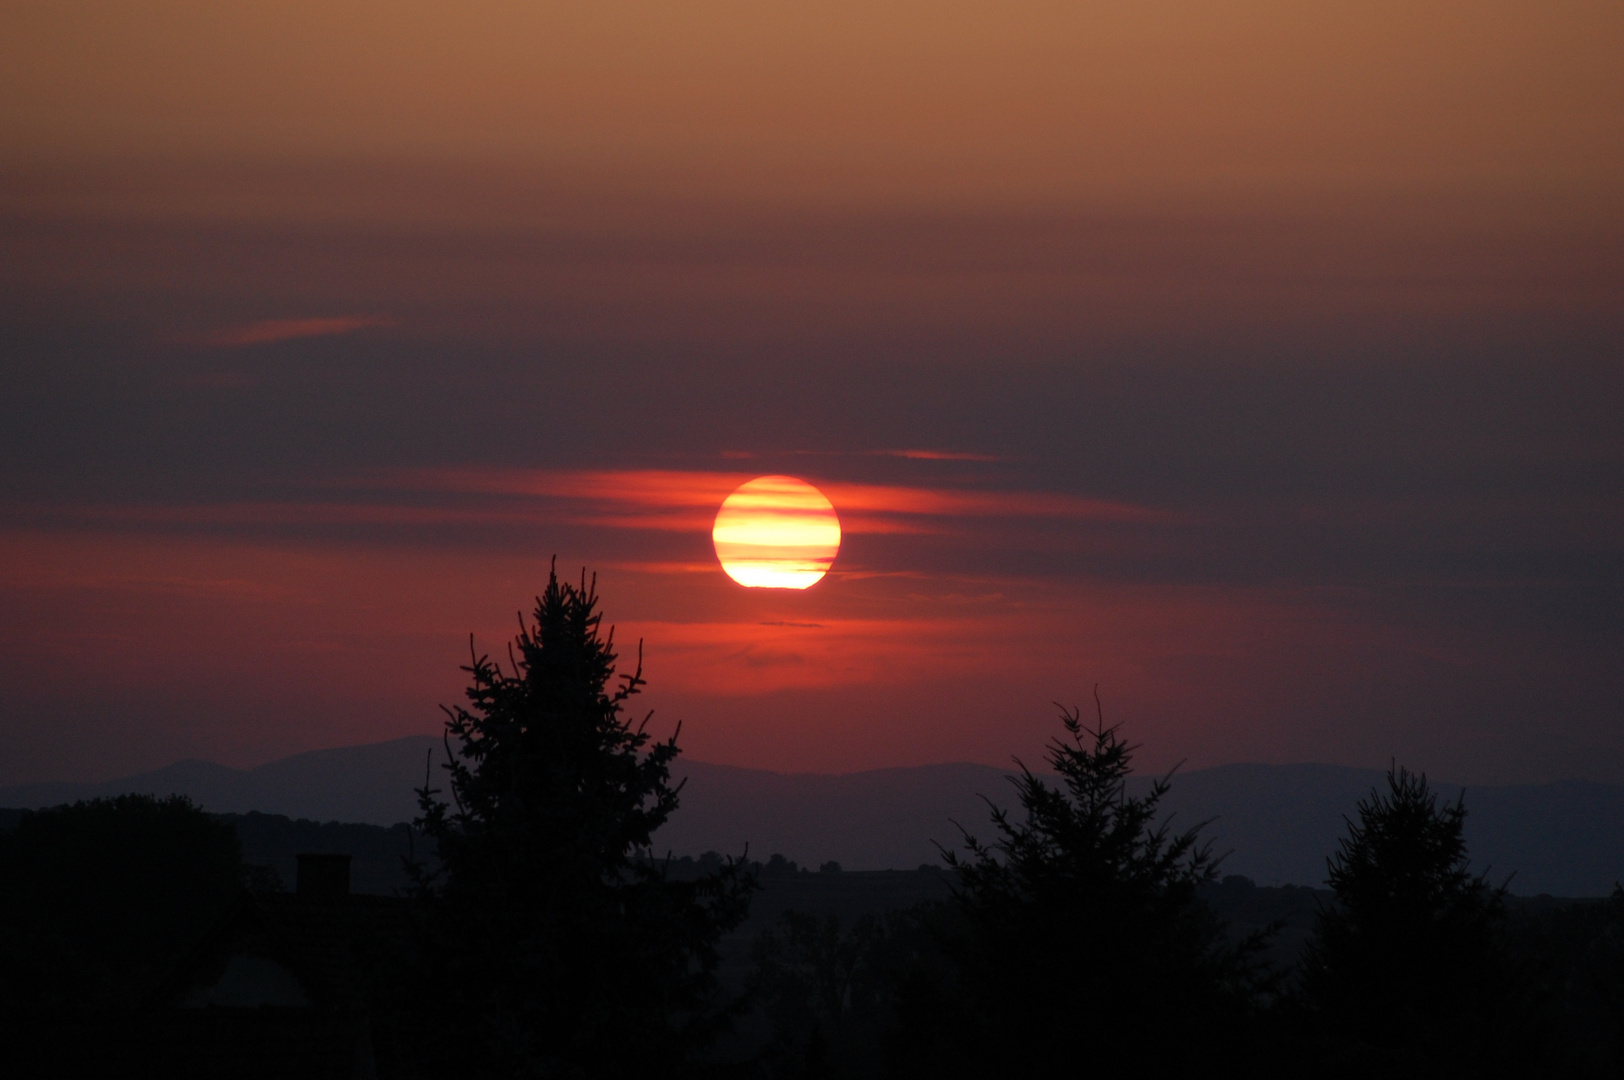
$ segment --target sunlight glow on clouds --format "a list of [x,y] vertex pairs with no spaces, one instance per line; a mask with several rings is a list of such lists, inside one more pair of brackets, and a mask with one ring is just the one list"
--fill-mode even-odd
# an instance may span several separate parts
[[182,337],[183,343],[207,347],[235,348],[307,338],[340,335],[367,328],[393,325],[393,319],[379,316],[351,315],[352,316],[266,320]]
[[[524,495],[575,502],[586,508],[583,523],[629,528],[704,531],[710,527],[710,515],[730,493],[753,476],[743,473],[661,470],[422,470],[398,474],[385,480],[386,487],[496,495]],[[1018,517],[1123,523],[1172,523],[1177,517],[1160,509],[1121,502],[1050,493],[822,482],[816,485],[839,510],[841,531],[852,534],[936,532],[942,525],[929,519]]]

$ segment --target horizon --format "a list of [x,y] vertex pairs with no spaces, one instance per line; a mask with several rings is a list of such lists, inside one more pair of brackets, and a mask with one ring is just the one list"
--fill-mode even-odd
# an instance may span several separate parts
[[[377,747],[400,742],[442,739],[437,733],[399,736],[374,742],[312,748],[253,764],[233,765],[198,757],[176,759],[158,767],[121,775],[78,779],[53,778],[0,784],[0,790],[28,787],[77,786],[92,787],[145,777],[183,765],[205,765],[242,773],[264,769],[306,757]],[[675,759],[674,768],[689,762],[709,768],[731,769],[789,777],[843,778],[887,771],[920,770],[966,766],[996,770],[1007,776],[1019,775],[1019,764],[1013,759],[1004,763],[959,759],[865,768],[837,772],[772,769],[697,758],[685,753]],[[1175,784],[1179,776],[1228,769],[1256,768],[1269,769],[1325,769],[1384,776],[1389,770],[1387,766],[1351,765],[1326,761],[1296,761],[1286,762],[1234,761],[1191,767],[1180,765],[1171,770],[1151,771],[1135,768],[1130,775],[1136,780],[1171,779]],[[1472,788],[1546,787],[1577,783],[1624,788],[1624,782],[1597,781],[1581,776],[1561,776],[1523,782],[1467,784],[1454,779],[1413,770],[1441,788]],[[1033,775],[1046,779],[1056,775],[1044,768],[1031,768]]]
[[[951,762],[836,774],[774,772],[678,758],[670,775],[682,785],[678,810],[654,837],[654,851],[692,857],[707,851],[776,853],[811,867],[834,861],[851,870],[903,870],[940,861],[940,843],[954,849],[962,825],[977,834],[986,823],[989,802],[1009,808],[1016,794],[1014,766]],[[350,823],[365,829],[391,829],[418,817],[424,747],[440,748],[436,736],[415,736],[383,743],[310,752],[245,770],[194,759],[141,775],[97,783],[47,783],[0,787],[0,805],[14,822],[20,812],[124,795],[183,796],[209,814],[268,815],[327,829]],[[1282,764],[1234,763],[1176,773],[1161,805],[1159,819],[1175,826],[1201,823],[1202,837],[1224,856],[1223,869],[1264,886],[1323,886],[1326,865],[1361,803],[1384,789],[1384,771],[1321,763]],[[1624,785],[1575,780],[1529,785],[1464,785],[1432,776],[1430,786],[1443,805],[1464,794],[1471,865],[1498,878],[1509,874],[1516,895],[1602,896],[1611,889],[1624,848]],[[1130,774],[1128,793],[1143,795],[1160,775]],[[1056,774],[1039,770],[1037,778],[1053,785]]]

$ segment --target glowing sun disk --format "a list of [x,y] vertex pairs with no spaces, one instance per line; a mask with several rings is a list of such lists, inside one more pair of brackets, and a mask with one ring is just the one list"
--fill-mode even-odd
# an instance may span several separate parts
[[841,542],[840,524],[832,504],[818,489],[803,481],[789,476],[763,476],[745,483],[728,496],[717,513],[713,529],[713,541],[719,561],[728,575],[746,587],[805,589],[821,579],[833,563]]

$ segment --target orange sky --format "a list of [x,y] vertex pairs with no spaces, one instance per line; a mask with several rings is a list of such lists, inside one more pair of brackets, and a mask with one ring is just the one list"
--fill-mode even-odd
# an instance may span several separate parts
[[1618,131],[1624,118],[1624,10],[1605,0],[1399,2],[1395,0],[1156,0],[1128,5],[960,0],[762,5],[749,2],[561,4],[519,0],[455,7],[426,2],[109,2],[7,4],[0,68],[0,141],[8,161],[161,160],[436,160],[496,167],[521,163],[660,188],[833,202],[1067,203],[1097,195],[1136,200],[1182,196],[1544,192],[1577,199],[1616,197],[1624,166]]

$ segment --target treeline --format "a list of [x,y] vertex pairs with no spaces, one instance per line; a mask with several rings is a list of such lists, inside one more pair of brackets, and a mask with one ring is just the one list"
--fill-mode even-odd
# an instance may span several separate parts
[[[951,899],[853,922],[789,912],[755,943],[751,992],[772,1028],[758,1059],[762,1076],[964,1076],[1089,1073],[1354,1077],[1615,1076],[1624,1071],[1624,890],[1603,901],[1509,903],[1504,888],[1470,872],[1462,832],[1464,802],[1441,804],[1424,779],[1397,768],[1361,805],[1328,869],[1331,899],[1320,904],[1305,948],[1287,966],[1268,962],[1277,926],[1237,936],[1206,903],[1216,868],[1196,829],[1173,833],[1156,815],[1163,784],[1140,800],[1123,793],[1130,752],[1112,727],[1085,727],[1074,712],[1048,758],[1062,782],[1054,788],[1025,772],[1018,814],[993,813],[987,842],[966,836],[964,853],[947,853],[958,878]],[[1250,887],[1232,878],[1224,891]]]
[[[1204,898],[1244,883],[1217,883],[1219,862],[1197,828],[1173,828],[1162,808],[1168,781],[1129,794],[1133,750],[1104,719],[1066,712],[1046,758],[1053,780],[1021,769],[1017,809],[994,809],[946,851],[947,896],[855,918],[785,911],[749,944],[746,979],[724,980],[724,962],[764,884],[847,878],[834,864],[804,870],[781,858],[657,859],[651,837],[680,805],[669,770],[679,748],[624,712],[642,683],[641,670],[619,675],[591,585],[553,579],[507,655],[507,667],[473,654],[466,704],[448,709],[446,733],[455,751],[443,777],[422,788],[400,933],[364,988],[377,1070],[394,1077],[967,1077],[1047,1075],[1426,1077],[1526,1075],[1612,1076],[1624,1071],[1624,890],[1605,901],[1513,907],[1501,884],[1472,872],[1463,836],[1464,802],[1441,802],[1422,778],[1397,767],[1361,804],[1327,870],[1331,893],[1290,962],[1279,963],[1278,926],[1236,934]],[[135,1005],[175,951],[246,889],[274,899],[279,882],[246,868],[235,829],[182,801],[129,798],[28,815],[0,839],[0,1005],[15,1019],[38,1010]]]
[[[1327,874],[1335,899],[1320,912],[1300,964],[1283,971],[1268,964],[1269,929],[1235,941],[1200,896],[1219,869],[1198,828],[1173,830],[1160,808],[1168,783],[1129,795],[1132,750],[1109,725],[1068,712],[1046,758],[1058,784],[1021,770],[1018,812],[998,810],[943,855],[955,882],[950,899],[845,923],[789,913],[757,942],[748,992],[732,996],[718,978],[723,937],[742,923],[761,880],[790,866],[750,867],[740,853],[678,875],[649,851],[652,834],[679,806],[669,771],[677,736],[658,743],[622,711],[641,685],[641,668],[616,679],[612,641],[600,637],[595,591],[553,577],[502,667],[487,657],[472,657],[466,705],[448,710],[447,733],[455,748],[443,791],[423,790],[421,827],[437,847],[441,869],[420,879],[431,981],[444,989],[412,1030],[435,1033],[419,1058],[447,1075],[813,1075],[990,1076],[1152,1073],[1421,1077],[1545,1073],[1612,1075],[1623,1066],[1624,898],[1550,911],[1529,926],[1510,918],[1503,887],[1471,873],[1463,837],[1464,803],[1440,804],[1423,779],[1398,768],[1362,804]],[[752,1053],[725,1033],[753,1023],[766,1031]]]

